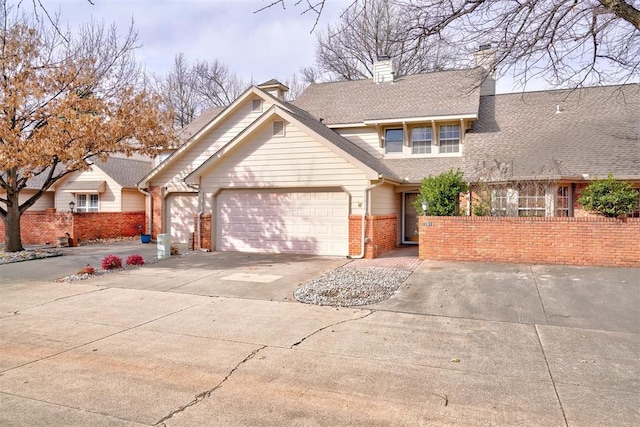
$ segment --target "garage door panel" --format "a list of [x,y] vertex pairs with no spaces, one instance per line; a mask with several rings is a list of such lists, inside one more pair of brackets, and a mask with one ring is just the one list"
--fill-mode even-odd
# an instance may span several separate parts
[[252,252],[269,252],[338,255],[343,256],[348,254],[348,196],[342,192],[324,192],[320,191],[302,192],[241,190],[221,192],[217,200],[217,234],[216,249]]

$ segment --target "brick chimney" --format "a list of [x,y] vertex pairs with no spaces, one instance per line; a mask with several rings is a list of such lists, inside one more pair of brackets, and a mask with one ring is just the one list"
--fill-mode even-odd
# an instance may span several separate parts
[[478,50],[474,54],[474,59],[475,65],[484,68],[485,72],[483,76],[480,93],[481,96],[488,95],[495,95],[496,71],[496,53],[494,49],[492,49],[491,44],[485,44],[479,46]]
[[389,83],[393,82],[394,78],[394,74],[393,65],[391,60],[389,56],[379,56],[373,66],[373,82],[377,84],[382,83]]

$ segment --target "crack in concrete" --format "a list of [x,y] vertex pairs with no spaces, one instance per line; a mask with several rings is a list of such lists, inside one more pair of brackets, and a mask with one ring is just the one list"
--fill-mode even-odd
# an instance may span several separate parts
[[252,359],[261,351],[268,347],[264,345],[254,350],[230,370],[229,372],[216,386],[209,390],[197,394],[193,400],[186,404],[172,411],[154,424],[157,426],[159,425],[166,426],[165,421],[169,420],[175,415],[182,412],[209,397],[216,391],[223,386],[225,382],[229,379],[240,366]]
[[297,346],[301,344],[306,340],[311,337],[329,328],[337,326],[341,324],[346,323],[363,319],[371,315],[378,310],[368,310],[369,312],[363,316],[355,318],[347,319],[325,326],[319,329],[304,337],[297,342],[291,345],[290,350]]

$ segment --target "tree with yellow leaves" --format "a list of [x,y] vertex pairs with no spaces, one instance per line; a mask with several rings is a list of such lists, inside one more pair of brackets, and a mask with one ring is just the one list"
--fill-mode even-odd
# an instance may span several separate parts
[[[138,37],[132,26],[123,38],[118,35],[116,28],[93,23],[83,26],[76,37],[62,32],[57,22],[32,19],[18,8],[12,10],[4,0],[0,4],[0,213],[5,225],[5,251],[12,252],[23,250],[20,234],[20,218],[52,185],[71,172],[91,168],[91,158],[106,159],[109,155],[118,153],[130,156],[136,153],[152,155],[174,140],[171,116],[158,110],[159,99],[146,89],[142,75],[133,55]],[[20,203],[19,194],[36,176],[41,184],[31,197]]]

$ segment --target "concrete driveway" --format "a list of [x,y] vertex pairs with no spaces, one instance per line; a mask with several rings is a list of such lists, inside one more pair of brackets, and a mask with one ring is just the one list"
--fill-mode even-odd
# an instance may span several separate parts
[[[640,271],[636,269],[593,269],[515,265],[396,262],[401,267],[420,265],[391,299],[368,307],[341,309],[305,305],[291,300],[291,293],[300,283],[348,261],[344,259],[214,253],[191,255],[87,281],[67,283],[15,278],[0,282],[0,425],[500,425],[617,425],[640,425]],[[353,261],[354,265],[394,267],[393,261]],[[30,261],[33,271],[43,261]]]

